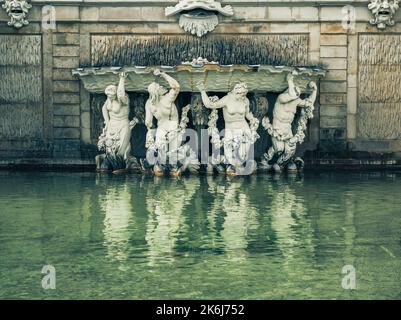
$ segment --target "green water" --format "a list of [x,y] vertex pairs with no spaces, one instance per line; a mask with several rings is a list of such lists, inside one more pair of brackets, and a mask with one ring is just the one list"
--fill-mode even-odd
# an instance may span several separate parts
[[[118,176],[89,173],[34,173],[0,172],[0,298],[47,299],[334,299],[401,299],[401,173],[324,173],[299,176],[205,177],[191,177],[178,179],[146,177],[134,175]],[[44,290],[41,285],[42,277],[41,270],[44,265],[53,265],[56,270],[56,290]],[[342,289],[342,267],[351,264],[356,270],[356,290]]]

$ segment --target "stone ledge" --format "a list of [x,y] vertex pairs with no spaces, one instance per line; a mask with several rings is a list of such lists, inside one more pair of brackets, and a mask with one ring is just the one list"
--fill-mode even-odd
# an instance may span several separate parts
[[[401,170],[401,158],[396,156],[392,158],[390,154],[385,160],[383,156],[377,155],[376,158],[367,158],[363,159],[353,158],[327,158],[323,157],[319,158],[305,158],[305,172],[330,171],[359,171],[364,172],[368,171]],[[64,158],[60,157],[56,158],[15,159],[11,158],[5,159],[0,158],[0,170],[36,171],[44,171],[85,172],[92,172],[94,175],[96,168],[94,159],[84,159]],[[143,176],[138,174],[135,175]]]

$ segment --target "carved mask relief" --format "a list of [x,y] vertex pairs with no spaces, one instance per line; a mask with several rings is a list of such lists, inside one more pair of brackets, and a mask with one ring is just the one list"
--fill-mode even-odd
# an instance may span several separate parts
[[377,29],[384,29],[388,26],[393,26],[395,23],[394,16],[399,7],[399,0],[372,0],[368,7],[372,13],[374,18],[369,22],[373,25],[377,25]]
[[29,10],[33,6],[27,2],[29,1],[21,0],[4,0],[4,4],[2,6],[3,9],[5,9],[8,15],[11,19],[8,23],[9,26],[12,26],[18,29],[24,26],[29,24],[29,23],[26,19]]
[[166,16],[173,16],[180,13],[179,23],[180,27],[189,33],[201,37],[209,32],[213,31],[218,24],[218,14],[221,14],[225,16],[232,16],[234,13],[233,9],[229,4],[223,7],[219,2],[212,0],[181,0],[173,7],[166,7],[165,12]]

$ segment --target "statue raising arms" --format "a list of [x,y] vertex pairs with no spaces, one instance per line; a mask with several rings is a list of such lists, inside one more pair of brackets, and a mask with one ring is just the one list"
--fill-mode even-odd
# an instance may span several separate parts
[[[176,80],[167,74],[157,69],[154,71],[154,75],[164,78],[168,83],[170,87],[169,91],[161,85],[155,82],[151,83],[148,87],[149,98],[146,103],[145,108],[146,111],[145,124],[150,132],[153,124],[153,117],[157,118],[157,126],[156,135],[153,145],[160,152],[169,152],[169,162],[172,167],[172,175],[177,169],[177,151],[180,144],[178,137],[179,116],[175,101],[180,91],[180,85]],[[162,170],[157,162],[154,167],[155,174],[161,174]],[[148,137],[148,148],[150,143]]]
[[[225,123],[224,140],[224,153],[226,161],[228,165],[226,173],[231,175],[235,174],[235,170],[243,166],[244,162],[252,159],[248,159],[251,145],[255,142],[258,137],[256,132],[259,122],[253,115],[250,110],[250,103],[247,97],[248,90],[246,83],[239,83],[235,85],[234,89],[221,99],[217,100],[210,99],[205,90],[203,82],[197,86],[201,93],[202,100],[206,108],[213,109],[217,109],[222,108]],[[252,131],[247,121],[251,124]]]
[[[273,167],[275,171],[280,171],[282,166],[286,164],[292,157],[295,154],[296,144],[303,141],[304,136],[303,132],[306,128],[306,121],[313,115],[305,112],[305,110],[309,110],[313,111],[314,104],[317,94],[317,88],[316,83],[312,82],[309,85],[312,90],[312,92],[308,98],[304,99],[300,98],[301,92],[299,87],[295,86],[294,81],[294,77],[291,73],[287,75],[288,89],[283,93],[279,95],[275,104],[273,112],[273,124],[271,125],[268,118],[264,118],[262,122],[264,127],[268,130],[272,137],[272,145],[265,157],[268,162],[272,160],[276,155],[277,159]],[[297,130],[295,136],[292,130],[292,126],[298,107],[305,108],[303,109]]]
[[129,117],[129,101],[128,96],[125,91],[125,79],[128,75],[123,72],[119,74],[119,82],[118,86],[110,85],[104,90],[107,97],[106,101],[102,108],[102,113],[105,125],[103,131],[99,139],[98,145],[99,149],[105,151],[105,154],[101,155],[96,158],[97,168],[99,170],[111,170],[125,169],[126,161],[129,158],[130,148],[131,129],[136,123],[135,118],[130,124]]

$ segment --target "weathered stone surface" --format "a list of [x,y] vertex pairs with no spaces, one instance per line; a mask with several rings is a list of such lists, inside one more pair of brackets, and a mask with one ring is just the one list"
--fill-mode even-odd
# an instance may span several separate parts
[[358,130],[358,137],[363,139],[378,140],[386,140],[401,139],[401,103],[373,103],[369,104],[365,103],[360,103],[357,110],[358,114],[357,126]]
[[65,92],[70,93],[68,92],[75,93],[79,92],[80,88],[80,84],[79,81],[75,80],[76,81],[54,81],[53,84],[53,91],[56,92]]
[[81,19],[85,21],[98,21],[99,19],[99,13],[100,9],[97,7],[83,7],[81,10]]
[[78,45],[79,43],[79,34],[77,33],[57,33],[53,35],[53,44],[66,45]]
[[343,46],[322,46],[320,51],[322,59],[323,58],[336,58],[347,57],[347,47]]
[[63,128],[79,128],[80,126],[80,117],[78,116],[54,116],[54,127]]
[[54,142],[53,156],[56,158],[60,158],[65,159],[67,158],[80,159],[81,155],[81,150],[80,152],[81,144],[81,143],[79,139],[56,139]]
[[343,128],[325,128],[320,130],[320,139],[323,140],[342,140],[346,138],[346,130]]
[[75,68],[79,67],[79,58],[77,57],[54,57],[53,62],[53,66],[56,68]]
[[71,46],[59,45],[53,47],[53,56],[56,57],[78,57],[79,55],[80,50],[79,46]]
[[75,6],[57,6],[56,9],[56,17],[57,21],[70,21],[79,20],[79,7]]
[[347,96],[346,94],[338,93],[321,93],[320,96],[320,103],[323,104],[329,104],[333,105],[333,104],[337,105],[342,104],[346,104],[347,102]]
[[222,35],[212,34],[203,39],[187,35],[138,36],[134,35],[93,35],[91,41],[93,66],[120,66],[125,65],[129,66],[164,65],[174,66],[184,61],[190,61],[198,56],[206,57],[211,61],[217,61],[223,64],[267,64],[304,66],[308,64],[308,35],[241,35]]
[[[376,140],[384,140],[401,139],[401,92],[400,88],[401,60],[401,35],[381,35],[364,35],[360,36],[359,49],[359,66],[358,105],[357,109],[350,103],[350,112],[356,112],[357,116],[357,137],[361,139]],[[353,102],[357,99],[354,97]]]
[[53,80],[76,80],[75,76],[74,78],[70,69],[53,69]]
[[[236,7],[235,10],[235,18],[239,19],[254,20],[261,20],[265,19],[266,15],[266,11],[264,8],[260,7]],[[270,19],[271,15],[269,15]]]
[[80,130],[77,128],[55,128],[54,131],[54,138],[57,139],[79,139],[80,137]]
[[347,83],[344,81],[340,81],[336,82],[332,81],[322,81],[320,85],[321,92],[330,93],[346,93],[347,91]]
[[146,21],[159,21],[172,20],[176,20],[175,16],[170,18],[165,16],[165,8],[161,7],[147,7],[145,6],[141,8],[141,20]]
[[54,93],[54,103],[65,104],[75,104],[80,102],[80,98],[79,94],[75,93]]
[[323,46],[346,46],[347,44],[347,35],[337,34],[322,34],[320,39],[322,47]]
[[330,81],[346,81],[347,79],[347,71],[345,70],[329,70],[326,75],[325,78],[325,80]]
[[[43,94],[42,89],[42,43],[40,35],[0,35],[0,139],[5,140],[34,139],[43,138],[43,103],[42,98]],[[29,54],[24,54],[24,52],[29,52]]]
[[131,21],[135,20],[140,21],[142,17],[141,12],[141,8],[139,7],[101,7],[99,10],[99,20],[115,20],[113,21],[120,20],[127,20]]
[[358,101],[357,94],[357,88],[355,87],[348,87],[347,94],[347,105],[348,113],[351,114],[356,114],[357,112],[357,105]]
[[357,135],[357,122],[356,115],[354,114],[348,114],[347,117],[347,138],[350,139],[356,139]]
[[321,128],[346,128],[346,118],[342,117],[340,118],[334,117],[322,117],[321,116],[320,121]]
[[59,116],[69,115],[73,116],[74,115],[79,116],[80,114],[80,106],[77,104],[54,104],[54,115],[61,115]]
[[293,20],[298,21],[318,21],[319,17],[319,9],[315,7],[310,6],[300,7],[302,6],[298,7],[293,7],[291,16]]
[[77,23],[58,23],[57,26],[57,32],[64,33],[78,33],[79,31],[79,24]]
[[336,70],[343,69],[341,70],[347,69],[347,59],[345,58],[322,58],[321,60],[322,64],[326,69],[331,70]]
[[344,29],[341,23],[321,23],[321,33],[324,34],[345,34],[349,31],[346,29]]
[[325,105],[320,107],[320,116],[323,117],[337,117],[341,118],[346,117],[347,113],[347,108],[345,105],[341,106],[329,105]]

